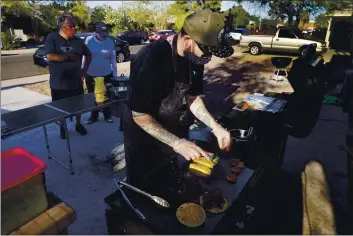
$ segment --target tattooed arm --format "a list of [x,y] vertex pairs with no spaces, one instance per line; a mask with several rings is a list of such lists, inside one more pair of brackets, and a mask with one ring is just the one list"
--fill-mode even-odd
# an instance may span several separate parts
[[195,116],[198,119],[202,122],[207,126],[214,130],[220,126],[208,111],[203,102],[203,101],[200,96],[187,96],[186,99],[188,104],[191,111]]
[[164,127],[150,115],[149,114],[132,111],[133,118],[136,124],[140,126],[143,130],[158,140],[172,147],[181,139],[167,130]]
[[220,148],[225,150],[230,151],[230,149],[232,141],[230,135],[230,133],[226,130],[219,124],[216,121],[212,116],[207,110],[200,96],[195,96],[197,97],[188,97],[187,99],[190,109],[195,116],[206,125],[212,129],[212,131],[217,138],[218,143]]
[[171,133],[167,130],[149,114],[132,111],[134,121],[138,125],[149,134],[158,140],[172,147],[174,151],[180,154],[187,160],[192,160],[200,158],[202,156],[209,159],[208,154],[194,143],[184,139],[180,139],[180,138]]

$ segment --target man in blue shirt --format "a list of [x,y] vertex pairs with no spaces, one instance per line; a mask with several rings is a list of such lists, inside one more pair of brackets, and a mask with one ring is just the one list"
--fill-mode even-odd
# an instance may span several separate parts
[[[75,21],[71,15],[65,15],[60,16],[57,21],[57,23],[60,31],[49,34],[44,45],[47,51],[47,57],[49,61],[50,83],[52,101],[55,101],[72,97],[84,94],[83,85],[83,79],[85,78],[91,59],[91,54],[89,50],[82,40],[75,36],[76,30],[76,25]],[[78,133],[82,135],[86,135],[87,131],[81,123],[81,115],[76,115],[76,126],[75,128]],[[62,139],[66,138],[65,130],[61,126],[60,135]],[[81,65],[83,54],[86,58],[84,68],[81,70]]]
[[[110,38],[107,25],[102,22],[96,24],[96,31],[95,35],[89,36],[86,39],[85,43],[89,49],[92,54],[92,59],[91,63],[87,72],[86,80],[86,84],[88,92],[94,92],[94,78],[99,77],[104,77],[104,83],[112,83],[111,78],[117,76],[116,50],[114,41]],[[99,116],[99,111],[97,110],[91,112],[91,116],[86,122],[86,124],[91,124],[97,121]],[[103,108],[104,119],[109,122],[113,122],[111,116],[110,107]]]

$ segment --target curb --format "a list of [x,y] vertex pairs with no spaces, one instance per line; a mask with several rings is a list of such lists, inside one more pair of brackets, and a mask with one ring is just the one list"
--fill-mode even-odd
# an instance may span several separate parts
[[27,49],[11,50],[7,50],[5,51],[1,50],[1,55],[16,55],[27,54],[31,54],[35,52],[38,48],[30,48],[32,49]]

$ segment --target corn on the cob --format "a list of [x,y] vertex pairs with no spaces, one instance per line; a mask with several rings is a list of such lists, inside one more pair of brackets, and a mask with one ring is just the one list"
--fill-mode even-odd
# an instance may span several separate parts
[[191,170],[195,170],[200,172],[206,175],[210,175],[211,173],[211,169],[208,167],[204,165],[196,163],[191,163],[189,167]]
[[202,165],[206,166],[211,169],[214,167],[215,163],[212,162],[212,161],[202,157],[203,158],[201,158],[194,160],[194,162]]

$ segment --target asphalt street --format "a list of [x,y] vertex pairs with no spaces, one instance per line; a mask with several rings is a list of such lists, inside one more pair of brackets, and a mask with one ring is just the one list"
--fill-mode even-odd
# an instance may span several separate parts
[[[33,62],[32,54],[24,54],[20,55],[8,55],[10,56],[1,55],[1,80],[6,80],[26,77],[40,75],[49,73],[48,69],[39,67],[34,65]],[[131,55],[136,54],[138,50],[144,46],[145,45],[132,45],[134,46],[130,46]]]

